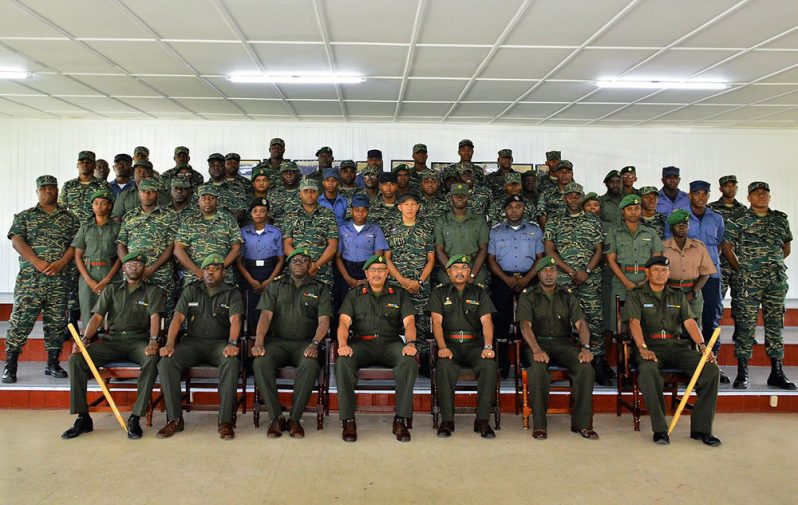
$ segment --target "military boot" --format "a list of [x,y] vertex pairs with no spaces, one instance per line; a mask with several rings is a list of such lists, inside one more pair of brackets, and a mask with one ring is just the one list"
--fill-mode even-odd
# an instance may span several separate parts
[[13,350],[9,350],[7,353],[7,357],[2,377],[2,383],[17,383],[17,375],[18,361],[19,351]]
[[47,365],[44,371],[45,375],[49,375],[56,378],[67,378],[67,372],[60,366],[59,361],[59,356],[60,352],[59,348],[54,350],[48,350],[48,358]]
[[750,386],[749,374],[748,369],[748,359],[740,357],[738,359],[738,372],[733,384],[733,389],[748,389]]
[[771,372],[766,383],[770,386],[772,386],[787,390],[797,390],[796,384],[791,381],[784,375],[782,359],[776,358],[771,358]]

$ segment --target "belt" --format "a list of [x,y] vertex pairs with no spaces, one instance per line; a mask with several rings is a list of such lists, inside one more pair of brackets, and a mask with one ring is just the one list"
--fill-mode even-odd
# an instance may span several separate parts
[[446,335],[446,338],[453,340],[456,340],[462,343],[465,340],[471,340],[478,337],[477,335],[461,331],[452,333]]
[[112,331],[107,334],[108,337],[129,337],[127,336],[143,338],[145,339],[148,338],[148,334],[146,332],[138,331]]
[[643,266],[640,266],[636,264],[636,265],[627,266],[623,266],[623,271],[637,273],[646,272],[647,268]]
[[696,280],[680,280],[668,279],[667,286],[679,289],[683,289],[692,288],[696,284]]
[[88,264],[92,267],[102,267],[107,266],[111,263],[104,261],[89,261]]
[[671,334],[672,333],[667,333],[663,330],[662,332],[650,334],[649,333],[648,338],[655,340],[674,339],[679,338],[679,335]]
[[367,341],[373,340],[378,338],[380,336],[375,334],[376,335],[361,335],[359,338],[360,340]]
[[[250,268],[260,267],[265,268],[274,267],[277,262],[277,257],[270,257],[272,258],[267,258],[260,260],[256,260],[244,259],[245,267]],[[260,265],[257,263],[261,263]]]

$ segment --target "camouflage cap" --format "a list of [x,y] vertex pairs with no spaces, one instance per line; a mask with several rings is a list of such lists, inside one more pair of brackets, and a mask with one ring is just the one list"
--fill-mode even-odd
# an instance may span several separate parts
[[122,263],[126,263],[132,261],[138,261],[146,265],[147,257],[143,253],[136,251],[131,251],[122,258]]
[[568,160],[560,160],[557,164],[554,170],[557,171],[564,169],[573,170],[573,164]]
[[549,267],[556,267],[556,260],[551,256],[545,256],[534,263],[535,272],[539,272],[543,269]]
[[214,253],[207,256],[202,262],[200,268],[205,269],[210,266],[215,265],[224,265],[224,258],[219,254]]
[[407,164],[401,163],[403,164],[399,164],[392,168],[392,173],[397,174],[401,171],[405,171],[409,173],[410,169],[410,168]]
[[460,183],[452,184],[450,191],[450,195],[454,196],[455,195],[462,195],[469,196],[469,189],[467,184]]
[[525,204],[525,200],[519,195],[513,195],[506,197],[503,203],[503,208],[505,208],[512,203],[520,203]]
[[332,155],[333,153],[332,149],[328,146],[324,146],[324,147],[319,148],[315,154],[317,157],[321,154],[327,154]]
[[419,173],[421,180],[430,179],[440,180],[440,174],[436,171],[430,168],[426,168],[419,172]]
[[143,146],[138,146],[134,148],[133,153],[134,155],[143,154],[148,157],[150,152],[147,147]]
[[207,183],[200,187],[198,193],[198,197],[203,197],[201,196],[208,195],[213,196],[217,198],[220,196],[219,191],[216,186],[212,183]]
[[189,148],[188,148],[184,146],[176,146],[174,150],[174,154],[175,156],[182,153],[187,155],[190,154]]
[[102,198],[107,200],[112,203],[114,199],[114,192],[108,189],[100,189],[102,190],[97,190],[91,193],[89,200],[92,204],[94,200],[98,198]]
[[397,205],[403,203],[408,200],[412,199],[413,200],[417,203],[419,203],[419,198],[420,198],[416,193],[412,192],[408,192],[401,195],[397,198]]
[[457,264],[470,264],[470,256],[461,254],[457,254],[452,256],[451,256],[447,262],[446,267],[448,270],[452,265]]
[[289,261],[296,256],[300,255],[304,256],[308,258],[312,258],[310,253],[308,249],[303,246],[301,246],[295,249],[287,256],[286,261]]
[[470,162],[460,162],[459,164],[458,162],[456,169],[457,173],[461,174],[467,172],[467,171],[474,172],[474,165]]
[[583,195],[584,194],[583,187],[581,184],[574,182],[570,182],[572,183],[567,184],[564,189],[564,194],[577,193],[581,195]]
[[39,188],[43,186],[49,185],[53,185],[57,186],[58,184],[56,177],[49,175],[43,175],[36,178],[36,187]]
[[607,173],[603,181],[605,184],[611,179],[616,177],[620,178],[620,174],[618,170],[611,170],[611,171]]
[[133,168],[137,168],[135,167],[141,166],[145,167],[151,170],[153,169],[153,166],[151,162],[147,160],[137,160],[133,162],[132,167]]
[[458,145],[458,149],[463,147],[465,146],[469,146],[473,148],[474,146],[473,142],[469,139],[463,139],[459,141]]
[[636,167],[632,166],[624,166],[619,172],[620,176],[622,176],[626,174],[627,173],[631,173],[636,174]]
[[590,201],[599,201],[597,193],[593,192],[588,192],[590,193],[585,194],[582,200],[582,205],[583,205]]
[[310,190],[319,191],[319,187],[318,183],[315,179],[307,178],[303,178],[299,184],[299,190],[301,191]]
[[172,178],[170,185],[171,185],[171,188],[191,188],[191,184],[189,178],[185,176],[176,176]]
[[352,160],[344,160],[340,162],[339,166],[339,170],[342,170],[346,168],[357,170],[357,164]]
[[670,260],[665,256],[654,256],[649,259],[645,264],[645,268],[649,268],[656,265],[670,266]]
[[633,205],[640,205],[641,201],[639,195],[631,194],[626,196],[622,199],[618,205],[619,209],[623,209],[628,206]]
[[365,177],[366,175],[379,176],[380,172],[382,171],[380,167],[376,165],[369,165],[362,170],[362,173]]
[[546,159],[548,161],[557,161],[561,160],[561,152],[559,151],[550,151],[545,153]]
[[151,178],[147,178],[142,180],[138,185],[138,191],[152,191],[157,192],[159,189],[159,185],[156,180]]
[[521,182],[521,174],[517,172],[511,172],[504,175],[504,183],[505,185],[510,184],[520,184]]
[[428,150],[426,144],[419,143],[414,145],[412,150],[413,154],[420,152],[428,152]]
[[373,255],[365,261],[363,265],[362,270],[367,270],[371,265],[376,264],[386,264],[386,261],[383,255]]
[[756,181],[751,183],[750,183],[748,187],[748,194],[750,194],[755,191],[762,189],[770,193],[770,189],[768,183],[760,181]]
[[512,150],[510,149],[502,149],[498,151],[498,158],[502,158],[506,157],[511,158],[513,157]]
[[719,186],[722,186],[730,182],[736,183],[737,185],[738,181],[735,175],[726,175],[728,176],[724,176],[719,179]]
[[690,214],[686,210],[682,209],[677,209],[670,214],[667,220],[667,223],[672,226],[680,223],[684,223],[689,222]]
[[93,161],[97,160],[96,159],[96,156],[94,152],[85,150],[87,151],[80,151],[77,158],[78,161],[86,159]]
[[289,171],[299,171],[299,169],[296,163],[292,161],[285,161],[280,164],[280,170],[279,168],[280,173],[286,172]]
[[252,172],[250,177],[254,182],[254,179],[258,177],[263,176],[268,178],[268,173],[265,168],[259,167],[260,168],[255,168]]
[[269,145],[271,146],[278,145],[282,147],[285,147],[285,143],[283,139],[279,138],[272,138]]
[[638,191],[638,192],[641,196],[650,194],[654,193],[658,194],[659,190],[654,186],[642,186]]
[[225,157],[220,153],[212,153],[207,159],[208,163],[215,160],[224,161]]
[[238,153],[230,152],[232,153],[227,153],[224,158],[226,162],[228,160],[233,160],[240,161],[241,159],[240,155]]

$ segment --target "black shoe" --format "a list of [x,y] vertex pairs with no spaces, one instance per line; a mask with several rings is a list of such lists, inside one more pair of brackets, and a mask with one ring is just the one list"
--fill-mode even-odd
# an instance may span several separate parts
[[59,358],[60,350],[48,350],[48,360],[47,365],[44,371],[45,375],[49,375],[56,378],[67,378],[68,376],[67,372],[60,366],[58,356]]
[[797,390],[796,384],[789,380],[784,373],[783,369],[782,360],[778,358],[771,358],[771,372],[766,383],[771,386],[786,390]]
[[495,433],[491,427],[488,420],[476,419],[474,425],[474,432],[479,433],[482,438],[488,439],[492,439],[496,438]]
[[738,368],[737,375],[734,381],[733,386],[734,389],[748,389],[750,386],[749,374],[748,369],[748,359],[740,357],[738,360]]
[[730,384],[731,380],[729,376],[722,370],[720,372],[720,383],[723,384]]
[[93,422],[91,418],[88,415],[84,416],[79,416],[75,421],[74,426],[64,432],[61,436],[62,439],[70,439],[75,438],[84,433],[87,433],[93,431]]
[[443,421],[440,425],[437,431],[437,436],[442,438],[446,438],[450,437],[455,428],[454,427],[454,422],[450,421]]
[[7,358],[2,377],[2,382],[8,384],[17,382],[17,377],[18,361],[19,351],[7,351]]
[[139,439],[143,436],[143,432],[139,422],[139,416],[131,415],[128,420],[127,426],[128,438],[131,439]]
[[655,432],[653,435],[653,442],[657,444],[664,445],[669,445],[670,442],[668,433],[666,432]]
[[700,440],[706,445],[714,447],[722,444],[721,440],[711,434],[707,434],[698,432],[691,432],[690,438],[696,440]]

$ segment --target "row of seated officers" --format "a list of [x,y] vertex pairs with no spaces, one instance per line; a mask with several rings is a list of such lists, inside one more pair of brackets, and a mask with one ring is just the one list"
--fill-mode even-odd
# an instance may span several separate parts
[[[245,310],[239,290],[224,281],[224,258],[212,253],[202,263],[203,278],[189,285],[179,298],[165,344],[160,346],[159,330],[164,304],[158,288],[141,280],[147,257],[133,250],[122,259],[125,279],[102,292],[82,338],[88,355],[97,366],[122,360],[139,362],[138,396],[127,424],[129,438],[141,438],[140,416],[146,412],[155,380],[159,375],[167,412],[167,423],[156,435],[164,439],[184,430],[180,383],[182,371],[204,362],[219,368],[219,396],[218,433],[223,440],[233,439],[236,389],[240,370],[239,342]],[[320,345],[329,331],[332,312],[329,289],[309,275],[311,259],[310,251],[301,245],[287,256],[288,270],[265,289],[258,305],[260,314],[252,352],[255,381],[264,398],[272,420],[266,434],[272,439],[286,431],[296,439],[304,436],[301,418],[319,372]],[[413,388],[417,374],[415,309],[406,290],[387,285],[388,266],[384,257],[373,255],[362,265],[367,281],[348,291],[338,314],[336,376],[343,441],[356,442],[355,395],[358,369],[374,365],[392,368],[396,386],[396,410],[392,432],[401,443],[411,439],[407,420],[412,419]],[[600,438],[593,427],[592,396],[594,381],[589,329],[577,298],[568,290],[558,286],[556,259],[547,255],[534,264],[539,283],[523,291],[518,302],[516,318],[527,345],[534,439],[547,439],[546,415],[550,380],[547,367],[553,362],[567,368],[573,382],[572,431],[591,441]],[[492,318],[495,308],[483,286],[469,282],[471,257],[454,254],[445,266],[450,282],[433,289],[429,303],[433,333],[438,348],[436,374],[442,419],[436,435],[449,438],[454,430],[454,391],[460,367],[473,368],[478,378],[478,403],[474,429],[483,439],[496,437],[488,418],[494,402],[497,376]],[[640,370],[640,386],[650,414],[655,443],[668,444],[660,366],[676,367],[692,375],[706,347],[683,291],[668,288],[669,260],[658,255],[646,263],[647,282],[630,293],[625,308]],[[691,416],[691,437],[711,446],[721,444],[711,432],[720,374],[712,356],[697,381],[698,400]],[[93,430],[86,398],[90,366],[78,350],[69,361],[71,388],[71,413],[78,416],[73,426],[61,438],[73,438]],[[293,399],[288,418],[283,417],[276,384],[277,368],[290,365],[297,369]],[[107,317],[108,331],[96,342],[99,329]]]

